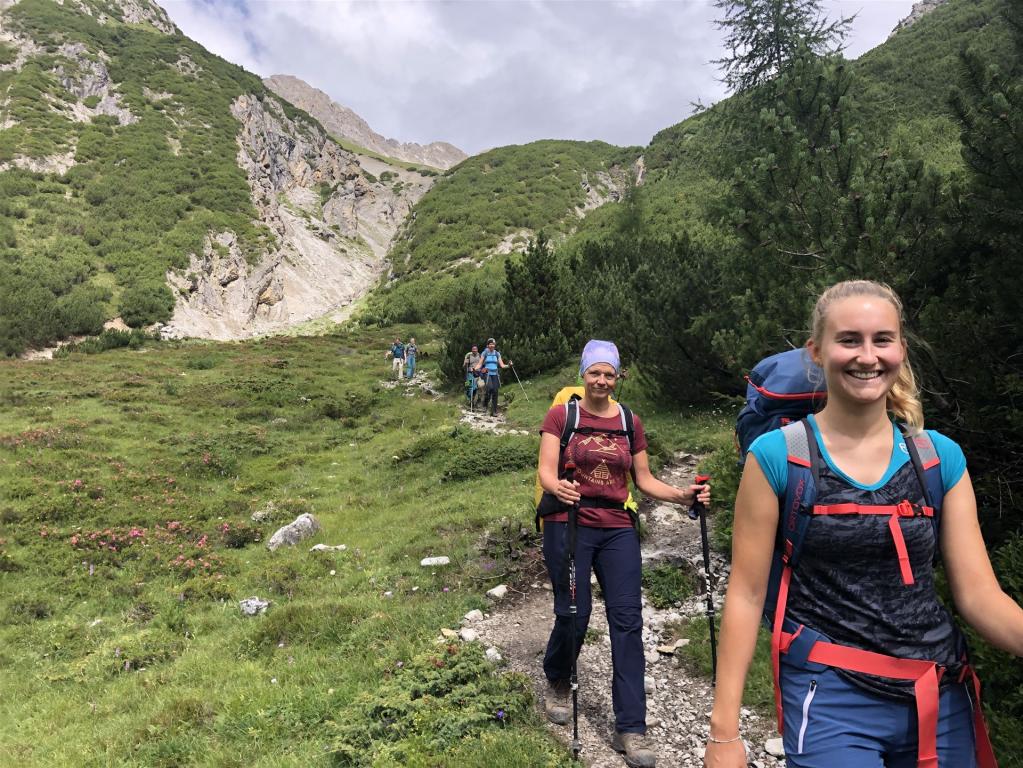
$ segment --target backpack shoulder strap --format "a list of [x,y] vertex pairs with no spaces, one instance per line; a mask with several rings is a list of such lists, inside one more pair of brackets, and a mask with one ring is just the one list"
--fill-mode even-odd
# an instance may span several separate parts
[[944,487],[940,472],[940,458],[930,436],[924,430],[916,435],[909,435],[905,426],[899,423],[899,428],[904,438],[910,458],[924,494],[927,505],[934,507],[936,511],[941,507],[944,494]]
[[631,454],[634,443],[634,437],[635,433],[634,426],[634,416],[631,410],[625,405],[619,402],[619,410],[622,423],[622,429],[628,441],[630,453]]
[[580,412],[579,414],[578,399],[573,397],[568,400],[565,404],[565,414],[566,416],[560,440],[559,458],[562,453],[563,454],[569,443],[574,432],[578,431]]
[[821,459],[815,435],[809,421],[804,419],[784,426],[781,430],[785,438],[787,457],[787,477],[786,488],[779,516],[779,530],[777,543],[784,561],[794,567],[798,561],[807,527],[812,516],[805,512],[811,508],[817,496]]
[[930,436],[924,431],[912,436],[908,435],[906,425],[898,424],[903,437],[913,466],[924,495],[925,504],[934,510],[931,518],[936,543],[934,561],[938,562],[940,558],[940,547],[936,545],[940,540],[941,511],[944,495],[944,483],[941,475],[940,458]]

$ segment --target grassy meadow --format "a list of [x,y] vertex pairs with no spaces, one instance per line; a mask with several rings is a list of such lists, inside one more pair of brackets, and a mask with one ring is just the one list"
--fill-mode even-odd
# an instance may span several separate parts
[[[466,610],[487,607],[483,592],[501,581],[515,582],[515,562],[537,542],[518,533],[531,525],[530,503],[539,422],[551,395],[570,373],[526,383],[529,402],[513,381],[505,387],[511,423],[532,435],[488,436],[457,426],[459,392],[437,397],[417,389],[382,387],[390,368],[384,354],[395,328],[312,338],[273,338],[243,343],[135,342],[128,348],[49,361],[5,361],[0,382],[0,681],[0,764],[30,766],[568,765],[567,752],[541,728],[527,681],[516,675],[493,674],[479,647],[433,644],[441,627],[455,627]],[[655,462],[679,448],[704,451],[727,444],[727,418],[709,413],[680,420],[678,413],[657,413],[637,385],[625,397],[648,419]],[[316,515],[324,530],[306,542],[270,553],[264,545],[274,530],[305,511]],[[237,602],[254,595],[272,603],[263,616],[243,617]],[[436,345],[426,327],[416,329],[429,373]],[[448,554],[452,565],[424,570],[420,558]],[[345,544],[345,550],[310,553],[314,543]],[[268,522],[252,522],[255,511],[269,512]]]

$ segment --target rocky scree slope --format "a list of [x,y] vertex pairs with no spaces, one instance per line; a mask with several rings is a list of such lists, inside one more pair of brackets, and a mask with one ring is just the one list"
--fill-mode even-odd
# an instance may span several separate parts
[[279,74],[262,80],[265,86],[282,98],[316,118],[332,136],[340,137],[375,153],[410,163],[446,170],[456,165],[468,156],[464,151],[447,142],[434,142],[424,145],[387,138],[374,131],[365,120],[351,109],[334,101],[325,93],[294,76]]
[[246,95],[237,97],[230,111],[240,124],[237,160],[246,173],[260,221],[269,226],[279,246],[252,266],[244,259],[233,232],[209,233],[201,254],[191,254],[187,271],[168,271],[167,278],[180,294],[174,317],[166,330],[167,334],[230,338],[271,331],[330,313],[336,321],[344,318],[351,303],[373,286],[384,267],[384,258],[394,232],[430,184],[430,178],[396,167],[391,173],[398,181],[382,183],[362,168],[356,157],[330,140],[319,126],[300,117],[291,118],[277,99]]

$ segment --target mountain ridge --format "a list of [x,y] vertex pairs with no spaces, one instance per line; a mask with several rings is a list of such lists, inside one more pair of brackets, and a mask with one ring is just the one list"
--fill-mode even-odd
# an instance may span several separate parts
[[381,155],[410,163],[425,165],[442,170],[447,170],[467,158],[468,154],[448,142],[438,141],[423,145],[412,142],[401,142],[392,138],[386,138],[372,129],[366,121],[352,109],[335,101],[327,94],[295,76],[278,74],[264,79],[263,84],[276,94],[316,118],[330,134],[350,141],[366,149]]

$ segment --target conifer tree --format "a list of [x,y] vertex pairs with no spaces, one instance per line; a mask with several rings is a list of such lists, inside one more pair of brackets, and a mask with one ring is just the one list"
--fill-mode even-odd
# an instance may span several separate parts
[[513,360],[520,375],[533,373],[562,365],[569,360],[578,334],[578,306],[564,267],[559,263],[549,240],[541,231],[528,246],[521,260],[511,259],[506,263],[506,276],[504,294],[504,313],[499,324],[505,354]]
[[714,337],[721,355],[730,350],[744,364],[751,364],[770,350],[803,343],[805,321],[813,297],[834,280],[863,277],[887,281],[902,291],[920,262],[932,263],[942,235],[941,179],[917,158],[891,151],[863,134],[853,94],[853,76],[841,59],[821,59],[804,50],[777,82],[778,97],[772,108],[760,111],[756,157],[737,168],[734,176],[733,219],[744,246],[726,255],[723,266],[726,281],[733,287],[731,300],[722,305],[721,325]]
[[843,18],[830,23],[823,15],[820,0],[716,0],[715,6],[723,11],[723,16],[716,23],[726,34],[724,42],[729,54],[715,62],[723,72],[722,80],[734,94],[746,92],[777,77],[791,65],[802,47],[816,55],[823,55],[839,51],[852,19]]

